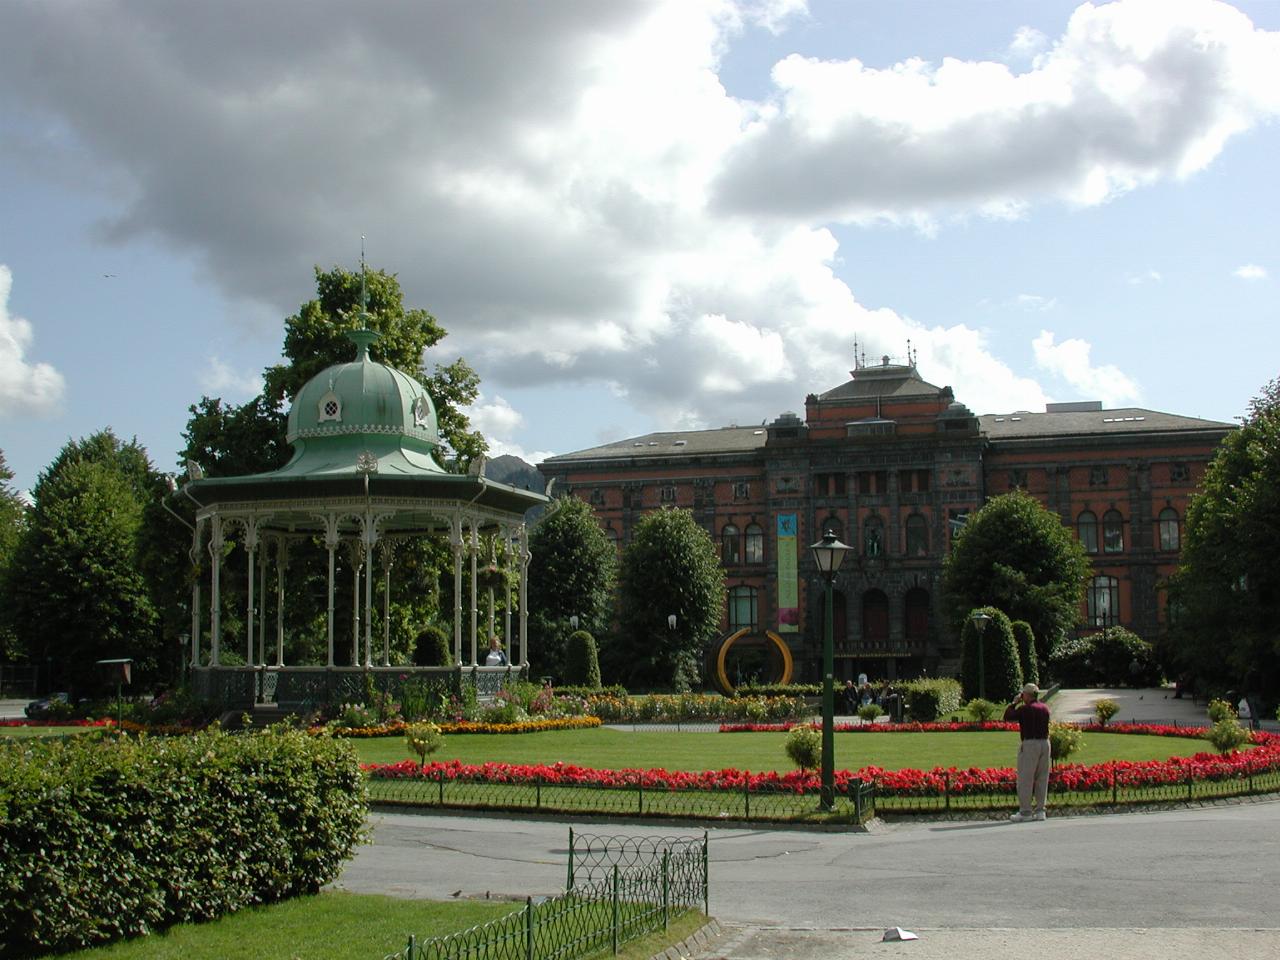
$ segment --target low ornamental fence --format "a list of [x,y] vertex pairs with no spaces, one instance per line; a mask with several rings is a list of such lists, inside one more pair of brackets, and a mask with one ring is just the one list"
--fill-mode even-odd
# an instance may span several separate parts
[[498,811],[604,815],[628,817],[775,822],[816,820],[859,824],[875,815],[875,791],[869,782],[845,776],[837,780],[831,812],[820,811],[820,782],[812,775],[757,775],[727,771],[685,774],[656,770],[595,770],[558,764],[525,766],[492,763],[474,766],[451,761],[419,767],[414,761],[397,764],[365,767],[369,801],[390,806],[479,809]]
[[411,936],[404,950],[383,960],[570,960],[607,951],[617,954],[621,945],[653,932],[666,929],[672,917],[694,909],[706,912],[709,904],[707,837],[607,837],[576,835],[570,831],[566,893],[550,898],[527,898],[525,906],[503,917],[454,934],[419,941]]
[[[389,805],[722,820],[860,823],[876,815],[944,814],[957,815],[1004,812],[1016,808],[1016,772],[1010,768],[950,768],[885,770],[877,767],[835,771],[835,793],[831,811],[819,810],[820,784],[816,772],[760,773],[732,770],[693,772],[661,770],[599,770],[568,765],[463,764],[455,760],[425,765],[406,760],[398,764],[365,766],[370,800]],[[1255,730],[1250,749],[1223,754],[1205,752],[1163,760],[1111,761],[1090,765],[1055,762],[1049,780],[1050,805],[1062,810],[1131,805],[1185,803],[1280,792],[1280,735]],[[1118,725],[1084,730],[1196,738],[1202,729]]]

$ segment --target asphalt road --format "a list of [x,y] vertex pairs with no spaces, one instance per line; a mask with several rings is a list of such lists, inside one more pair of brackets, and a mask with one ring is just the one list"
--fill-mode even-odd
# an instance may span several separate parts
[[[1003,821],[878,825],[866,834],[730,828],[710,828],[712,915],[729,923],[817,928],[951,927],[964,928],[1254,927],[1276,925],[1274,892],[1280,885],[1280,801],[1267,801],[1157,812],[1054,818],[1043,823],[1013,824]],[[445,900],[455,895],[521,898],[563,891],[569,825],[555,822],[429,815],[377,814],[372,817],[373,843],[362,848],[338,881],[341,889]],[[574,824],[579,832],[606,834],[689,834],[689,827],[630,824]]]

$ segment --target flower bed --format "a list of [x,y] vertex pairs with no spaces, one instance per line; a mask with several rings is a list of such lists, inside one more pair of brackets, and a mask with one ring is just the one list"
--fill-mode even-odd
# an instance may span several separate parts
[[[964,722],[917,722],[895,723],[838,723],[833,726],[833,732],[840,733],[935,732],[1017,731],[1017,723],[1007,723],[1000,721],[990,721],[984,722],[968,721]],[[821,723],[810,723],[806,721],[792,721],[780,723],[726,723],[719,726],[720,733],[762,732],[776,732],[785,733],[797,726],[810,725],[821,730]],[[1112,732],[1112,728],[1107,728],[1108,732]]]
[[[573,716],[569,717],[524,720],[510,723],[492,723],[480,721],[441,721],[436,723],[442,734],[518,734],[547,731],[593,728],[601,726],[600,718],[592,716]],[[395,720],[375,726],[351,728],[345,727],[317,726],[309,729],[312,734],[328,733],[334,736],[350,738],[367,738],[403,735],[409,724],[402,720]]]
[[[472,766],[456,760],[423,765],[407,760],[397,764],[363,764],[365,775],[374,779],[466,781],[499,784],[548,784],[593,787],[640,787],[648,789],[715,791],[816,791],[821,784],[817,772],[754,772],[731,769],[698,772],[668,771],[663,768],[603,770],[567,764],[522,764],[488,763]],[[1051,792],[1087,793],[1167,787],[1180,787],[1280,773],[1280,735],[1254,731],[1251,738],[1255,749],[1223,755],[1205,752],[1193,756],[1147,761],[1107,761],[1096,765],[1058,764],[1050,771]],[[1017,788],[1014,768],[948,768],[888,770],[870,765],[855,771],[835,770],[836,788],[845,790],[851,781],[873,782],[877,797],[947,798],[1012,794]],[[972,724],[909,724],[849,726],[846,731],[913,731],[1012,730],[1016,725],[996,723]],[[1202,728],[1151,727],[1130,724],[1104,727],[1091,724],[1083,729],[1121,733],[1190,737],[1204,733]],[[791,725],[754,725],[769,731],[779,731]]]
[[99,719],[66,719],[62,720],[10,719],[0,720],[0,727],[112,727],[116,722],[108,717]]

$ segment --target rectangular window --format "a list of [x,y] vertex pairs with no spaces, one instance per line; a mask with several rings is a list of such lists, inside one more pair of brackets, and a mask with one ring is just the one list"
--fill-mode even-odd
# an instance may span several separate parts
[[883,471],[865,471],[857,474],[857,493],[862,496],[871,496],[882,495],[887,492],[887,473]]
[[736,481],[733,485],[733,496],[735,500],[744,500],[750,498],[750,484],[746,481]]
[[728,612],[729,630],[734,631],[742,629],[755,630],[758,625],[758,616],[757,593],[756,588],[746,587],[735,587],[730,590],[728,601]]
[[668,484],[661,487],[661,501],[664,503],[673,503],[677,500],[676,486]]
[[1088,484],[1091,486],[1098,487],[1104,487],[1108,485],[1109,480],[1107,467],[1103,466],[1094,466],[1090,468]]

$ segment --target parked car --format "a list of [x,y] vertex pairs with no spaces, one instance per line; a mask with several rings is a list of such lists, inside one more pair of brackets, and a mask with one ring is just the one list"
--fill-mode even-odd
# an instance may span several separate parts
[[68,692],[55,692],[46,697],[32,701],[25,707],[25,714],[30,719],[45,719],[49,717],[51,704],[70,704],[70,697]]

